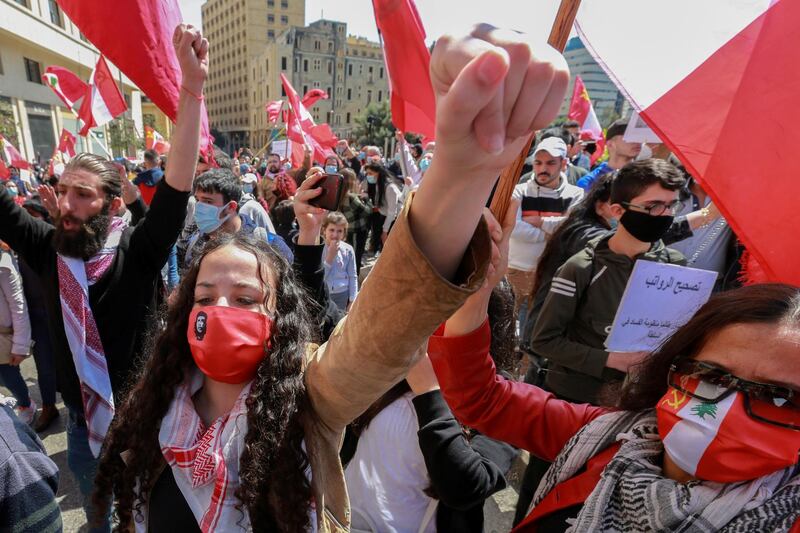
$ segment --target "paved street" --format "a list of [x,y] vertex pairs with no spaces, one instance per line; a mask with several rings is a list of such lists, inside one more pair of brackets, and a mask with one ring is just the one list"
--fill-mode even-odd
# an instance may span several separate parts
[[[40,435],[48,453],[60,469],[59,489],[57,498],[62,512],[65,533],[88,532],[85,516],[81,506],[81,497],[77,485],[68,468],[66,455],[67,443],[65,429],[66,412],[63,403],[58,402],[61,416],[48,430]],[[518,493],[510,486],[485,503],[486,533],[504,533],[510,530]],[[32,358],[28,358],[22,365],[22,371],[28,385],[32,398],[41,406],[41,399],[36,378],[36,370]],[[520,459],[509,476],[509,484],[517,487],[524,463]],[[5,396],[10,396],[10,392],[0,385],[0,390]]]

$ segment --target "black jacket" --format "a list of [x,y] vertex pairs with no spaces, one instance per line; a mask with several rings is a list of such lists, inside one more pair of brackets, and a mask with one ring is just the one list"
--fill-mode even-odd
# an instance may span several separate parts
[[[103,277],[89,289],[90,306],[96,321],[107,362],[111,383],[117,403],[136,365],[135,359],[142,351],[146,332],[151,327],[156,305],[161,269],[167,260],[171,248],[178,236],[184,220],[189,193],[177,191],[161,179],[147,215],[139,224],[124,231],[111,267]],[[56,259],[57,255],[52,243],[55,227],[31,216],[4,194],[0,199],[0,239],[8,243],[27,263],[40,278],[44,291],[53,346],[58,388],[65,403],[75,409],[82,410],[80,385],[66,336],[62,317]]]

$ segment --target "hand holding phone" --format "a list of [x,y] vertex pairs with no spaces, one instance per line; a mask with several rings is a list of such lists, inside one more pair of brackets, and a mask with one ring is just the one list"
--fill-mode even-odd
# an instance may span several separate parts
[[317,187],[322,189],[322,193],[318,196],[308,201],[310,205],[331,211],[339,211],[344,194],[344,179],[342,175],[338,173],[326,173],[324,177],[317,183]]

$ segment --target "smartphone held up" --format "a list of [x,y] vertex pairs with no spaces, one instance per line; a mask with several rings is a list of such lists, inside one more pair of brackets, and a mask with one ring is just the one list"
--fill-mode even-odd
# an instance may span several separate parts
[[326,173],[322,179],[317,183],[317,187],[322,189],[322,193],[308,202],[310,205],[330,211],[338,211],[345,193],[344,178],[340,173]]

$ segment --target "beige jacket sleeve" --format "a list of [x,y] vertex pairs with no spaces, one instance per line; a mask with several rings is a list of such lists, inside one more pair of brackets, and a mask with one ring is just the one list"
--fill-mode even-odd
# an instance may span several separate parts
[[24,295],[21,276],[13,256],[6,252],[0,252],[0,298],[3,298],[0,302],[0,326],[9,327],[13,330],[11,354],[29,355],[31,346],[31,329],[26,301]]
[[450,317],[483,282],[491,255],[490,238],[485,221],[480,223],[466,252],[454,283],[449,282],[438,274],[414,242],[409,225],[409,201],[399,215],[382,254],[366,280],[348,316],[341,321],[327,342],[310,355],[305,375],[307,389],[316,414],[321,422],[334,431],[340,431],[404,376],[416,358],[416,352],[445,320]]

